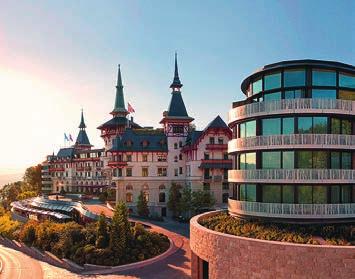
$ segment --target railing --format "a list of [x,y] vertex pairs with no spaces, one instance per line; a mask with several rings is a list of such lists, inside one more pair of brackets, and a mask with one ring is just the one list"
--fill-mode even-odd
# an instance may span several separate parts
[[320,148],[343,149],[355,149],[355,135],[324,134],[290,134],[288,135],[279,135],[259,136],[243,138],[234,139],[228,142],[228,152],[230,153],[238,151],[242,151],[258,149],[281,148]]
[[207,144],[206,146],[206,150],[226,150],[227,148],[227,144]]
[[271,183],[275,182],[280,183],[293,183],[297,184],[310,183],[325,183],[340,184],[355,183],[355,170],[345,169],[252,169],[248,170],[228,170],[228,182],[247,183]]
[[234,200],[235,199],[228,199],[228,209],[230,214],[239,215],[244,215],[260,217],[287,218],[307,218],[311,219],[326,218],[355,218],[355,203],[347,204],[294,204],[272,203],[251,202]]
[[355,109],[355,101],[344,100],[336,99],[286,99],[282,100],[275,100],[271,101],[257,102],[241,106],[234,108],[229,111],[229,124],[242,119],[253,117],[260,115],[283,114],[288,114],[309,112],[318,113],[334,113],[348,115],[354,115]]

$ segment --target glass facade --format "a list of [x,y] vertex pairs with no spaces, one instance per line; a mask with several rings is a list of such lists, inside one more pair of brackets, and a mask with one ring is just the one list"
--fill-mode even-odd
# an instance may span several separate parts
[[281,73],[274,73],[276,74],[265,75],[264,80],[264,90],[269,90],[279,88],[281,87]]
[[305,70],[301,69],[296,69],[294,70],[285,70],[284,73],[284,87],[290,87],[305,86],[306,75]]
[[313,70],[312,73],[312,85],[317,86],[336,86],[336,73],[335,71],[317,70]]
[[[355,135],[355,124],[353,106],[349,101],[355,101],[355,71],[347,65],[338,68],[338,64],[327,65],[327,60],[320,63],[309,60],[298,63],[288,63],[273,64],[270,68],[264,67],[262,71],[247,78],[241,86],[244,93],[249,86],[257,96],[251,97],[245,102],[235,105],[240,106],[255,102],[260,102],[246,108],[251,110],[246,112],[248,121],[238,122],[240,137],[257,136],[266,136],[249,140],[253,146],[243,146],[240,151],[236,150],[235,168],[243,170],[254,169],[260,169],[260,171],[252,171],[239,176],[237,181],[242,181],[235,184],[238,199],[263,203],[316,204],[314,208],[318,210],[318,205],[333,204],[355,203],[355,181],[351,181],[354,173],[347,170],[354,170],[355,160],[355,152],[349,147],[354,139],[343,135]],[[259,210],[271,210],[280,211],[279,205],[270,205],[263,207]],[[297,142],[305,143],[305,147],[299,146]],[[312,208],[308,206],[302,207],[293,207],[305,209]],[[327,134],[340,135],[327,137]],[[309,102],[310,98],[318,100]],[[337,99],[345,101],[333,101]],[[344,113],[338,111],[344,109]],[[239,136],[235,131],[235,137]],[[293,135],[289,137],[281,135]]]

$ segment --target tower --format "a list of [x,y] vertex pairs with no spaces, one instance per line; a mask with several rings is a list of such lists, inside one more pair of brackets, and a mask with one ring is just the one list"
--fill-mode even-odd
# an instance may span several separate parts
[[105,148],[108,149],[112,148],[113,139],[118,136],[123,134],[126,128],[130,125],[130,121],[127,119],[127,115],[130,113],[126,110],[125,105],[123,87],[121,74],[120,65],[118,65],[118,72],[116,89],[116,93],[114,107],[110,114],[112,115],[112,119],[99,126],[98,128],[101,132],[101,136],[105,142]]
[[81,119],[78,129],[79,127],[79,131],[74,147],[78,149],[91,149],[92,145],[91,145],[85,129],[86,129],[86,123],[85,125],[83,110],[81,112]]
[[182,84],[179,77],[177,59],[177,55],[175,52],[175,65],[173,83],[169,86],[172,90],[170,103],[167,111],[163,112],[163,119],[159,122],[163,125],[165,134],[167,138],[168,150],[169,150],[167,160],[171,168],[169,168],[169,176],[174,182],[181,185],[185,185],[185,157],[183,159],[182,148],[185,144],[187,135],[188,135],[190,122],[192,122],[194,119],[188,115],[181,93]]

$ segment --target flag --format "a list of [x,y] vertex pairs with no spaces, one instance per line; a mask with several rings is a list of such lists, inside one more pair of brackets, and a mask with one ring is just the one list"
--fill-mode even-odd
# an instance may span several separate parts
[[69,134],[69,140],[73,142],[73,139],[71,134]]
[[67,135],[66,134],[65,132],[64,134],[64,139],[65,141],[69,141],[69,139]]
[[134,108],[129,104],[131,103],[128,103],[128,112],[130,113],[134,113],[135,112]]

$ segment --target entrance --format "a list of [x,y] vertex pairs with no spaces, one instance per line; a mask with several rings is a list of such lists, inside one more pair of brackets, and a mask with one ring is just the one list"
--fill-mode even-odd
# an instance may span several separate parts
[[161,210],[161,215],[162,217],[166,217],[167,212],[166,211],[166,207],[162,207]]

